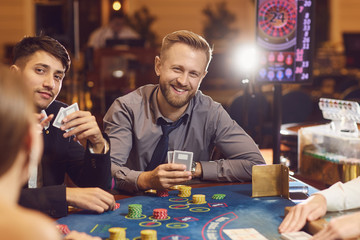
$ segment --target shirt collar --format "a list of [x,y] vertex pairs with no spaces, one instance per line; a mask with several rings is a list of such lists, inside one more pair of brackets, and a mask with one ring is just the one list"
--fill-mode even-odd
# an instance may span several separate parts
[[[153,113],[154,119],[154,123],[157,123],[159,118],[161,118],[168,122],[172,122],[172,121],[162,115],[159,109],[159,108],[156,97],[159,90],[159,85],[157,85],[153,91],[150,97],[150,108]],[[184,117],[184,123],[187,123],[188,119],[191,114],[194,104],[194,96],[190,101],[188,106],[185,111],[180,117],[180,118]]]

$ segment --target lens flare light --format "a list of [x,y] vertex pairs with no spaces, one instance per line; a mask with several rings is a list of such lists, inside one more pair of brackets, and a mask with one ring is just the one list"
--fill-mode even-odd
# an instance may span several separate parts
[[112,6],[113,8],[113,10],[118,11],[121,9],[121,5],[120,1],[114,1]]
[[232,61],[233,69],[237,72],[241,74],[251,74],[257,69],[259,62],[259,51],[255,45],[244,45],[237,47],[233,52],[231,57]]

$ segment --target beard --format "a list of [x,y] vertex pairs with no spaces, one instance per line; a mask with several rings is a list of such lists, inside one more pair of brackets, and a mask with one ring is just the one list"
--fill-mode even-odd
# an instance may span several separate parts
[[174,93],[173,94],[171,88],[173,87],[168,83],[160,83],[160,90],[165,99],[169,105],[175,108],[180,108],[188,104],[190,101],[194,96],[196,92],[196,91],[191,92],[190,89],[186,89],[190,94],[185,95],[187,96],[176,96]]
[[[42,110],[47,109],[50,104],[56,99],[57,95],[52,92],[52,91],[41,89],[34,89],[33,94],[34,104],[36,108],[38,111],[39,112]],[[52,95],[50,99],[44,99],[40,96],[40,92],[47,92]]]

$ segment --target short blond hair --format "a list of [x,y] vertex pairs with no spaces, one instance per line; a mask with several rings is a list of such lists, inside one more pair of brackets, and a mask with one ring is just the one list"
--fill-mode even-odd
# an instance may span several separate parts
[[206,70],[212,58],[212,51],[213,51],[208,42],[201,36],[193,32],[186,30],[180,30],[174,32],[167,35],[163,38],[162,43],[160,54],[160,57],[164,56],[166,51],[173,45],[176,43],[182,43],[187,45],[195,49],[203,51],[205,54],[207,59],[207,63],[206,68]]

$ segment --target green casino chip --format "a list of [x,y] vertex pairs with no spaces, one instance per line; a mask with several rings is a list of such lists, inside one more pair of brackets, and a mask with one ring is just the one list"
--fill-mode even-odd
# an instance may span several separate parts
[[219,199],[224,199],[226,195],[224,194],[214,194],[212,197],[212,199],[221,200]]
[[128,206],[128,214],[127,216],[131,218],[140,218],[142,214],[142,205],[140,204],[131,204],[129,205]]

